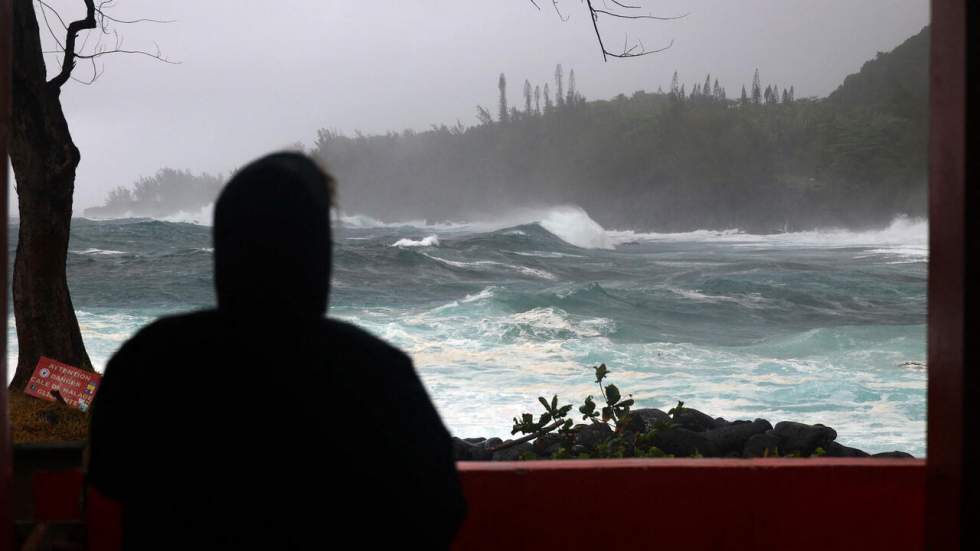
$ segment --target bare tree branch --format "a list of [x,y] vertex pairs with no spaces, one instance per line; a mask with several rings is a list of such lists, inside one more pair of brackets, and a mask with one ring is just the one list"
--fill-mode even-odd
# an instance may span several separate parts
[[173,61],[161,56],[159,53],[153,53],[141,50],[111,49],[112,50],[99,51],[92,54],[82,55],[76,55],[77,58],[82,59],[94,59],[105,55],[116,54],[127,54],[140,55],[152,58],[164,63],[175,65],[180,65],[179,61]]
[[96,11],[99,15],[100,19],[107,20],[117,23],[123,24],[150,23],[164,24],[175,23],[177,20],[161,20],[149,18],[142,18],[130,20],[125,20],[114,18],[97,9]]
[[649,15],[631,15],[621,14],[599,9],[593,9],[592,12],[599,14],[603,14],[618,18],[627,19],[645,19],[660,20],[664,21],[680,19],[685,17],[689,14],[685,14],[678,16],[665,17]]
[[620,7],[628,9],[639,9],[642,7],[640,6],[628,5],[623,3],[616,0],[610,0],[611,2]]
[[80,79],[73,75],[72,75],[70,79],[83,85],[89,86],[93,84],[104,73],[104,69],[100,72],[94,60],[91,60],[92,70],[93,71],[92,76],[88,81]]
[[562,22],[567,22],[571,16],[566,16],[562,14],[557,0],[551,0],[557,15]]
[[42,6],[42,15],[46,15],[44,10],[49,10],[57,17],[63,28],[67,31],[68,26],[61,17],[59,13],[51,6],[45,2],[41,0],[37,0],[38,4]]
[[[611,18],[629,20],[646,20],[669,21],[680,19],[686,17],[687,13],[677,16],[656,16],[649,13],[645,14],[636,14],[622,13],[610,8],[606,0],[602,0],[603,9],[595,7],[592,0],[581,0],[586,6],[590,15],[594,32],[604,60],[608,61],[608,57],[619,58],[630,58],[643,56],[664,51],[673,46],[673,39],[664,47],[651,50],[646,49],[641,40],[630,45],[628,34],[622,51],[616,52],[609,50],[606,46],[599,24],[599,18],[600,14]],[[620,0],[609,0],[614,6],[627,10],[636,10],[643,8],[639,5],[628,4]],[[569,19],[562,14],[557,0],[551,1],[559,17],[563,22]],[[542,9],[536,0],[529,0],[536,9]]]
[[94,0],[84,0],[86,7],[86,17],[80,20],[74,21],[68,25],[64,49],[65,54],[60,73],[47,83],[48,85],[59,89],[70,77],[75,65],[75,43],[79,32],[83,30],[96,28],[95,11]]
[[[58,38],[58,34],[55,32],[50,23],[47,16],[47,13],[43,6],[47,6],[44,3],[42,6],[41,14],[47,28],[52,38],[63,52],[64,47]],[[67,26],[58,14],[54,12],[58,17],[59,20],[66,31],[67,31]]]
[[605,55],[616,58],[628,58],[639,57],[651,54],[662,52],[673,46],[674,42],[672,39],[665,47],[652,50],[648,50],[642,47],[640,43],[640,51],[634,51],[638,47],[635,45],[628,50],[618,54],[606,51]]
[[[54,54],[61,68],[60,73],[47,84],[58,89],[70,79],[83,85],[92,85],[104,72],[104,68],[100,69],[95,62],[97,58],[111,54],[125,54],[145,56],[169,64],[180,64],[163,56],[157,44],[155,52],[123,48],[123,39],[115,28],[109,27],[109,22],[121,24],[150,23],[170,23],[174,21],[148,18],[141,18],[128,20],[113,17],[107,14],[106,10],[114,5],[114,0],[102,0],[96,5],[94,0],[84,0],[86,11],[86,18],[67,25],[56,9],[44,0],[35,0],[41,7],[42,18],[58,50],[42,52],[46,54]],[[88,79],[80,79],[72,75],[77,59],[90,60],[92,65],[92,76]],[[86,33],[80,47],[75,46],[79,31],[101,29],[89,51],[85,50],[93,33]],[[48,11],[54,15],[65,31],[65,40],[62,41],[49,20]],[[103,37],[112,35],[114,42],[113,47],[104,47]]]

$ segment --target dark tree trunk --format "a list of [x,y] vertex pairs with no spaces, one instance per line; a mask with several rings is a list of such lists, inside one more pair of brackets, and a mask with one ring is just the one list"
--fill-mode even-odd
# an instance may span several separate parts
[[24,388],[40,356],[45,356],[91,371],[92,366],[84,346],[67,284],[66,263],[72,211],[75,171],[80,159],[80,153],[72,140],[60,101],[60,84],[47,82],[38,25],[32,0],[13,0],[13,35],[12,120],[10,156],[16,180],[20,218],[18,243],[13,273],[13,302],[19,350],[17,366],[10,388],[17,391]]

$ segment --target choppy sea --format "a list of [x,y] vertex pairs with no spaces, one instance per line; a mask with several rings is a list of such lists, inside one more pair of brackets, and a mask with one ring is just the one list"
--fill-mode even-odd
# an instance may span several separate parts
[[[513,212],[490,221],[432,224],[421,222],[386,223],[363,216],[337,215],[331,315],[353,322],[408,351],[452,433],[461,436],[505,436],[515,415],[536,409],[536,397],[557,393],[563,403],[578,403],[596,391],[589,367],[603,361],[611,370],[610,379],[643,406],[667,408],[680,401],[718,417],[821,422],[838,430],[840,442],[872,452],[902,450],[925,455],[927,222],[899,217],[887,228],[861,232],[833,230],[754,235],[732,230],[664,234],[604,229],[576,206]],[[209,213],[171,219],[73,220],[68,280],[89,354],[99,369],[126,338],[157,316],[214,305]],[[10,361],[17,359],[15,327],[9,318]]]

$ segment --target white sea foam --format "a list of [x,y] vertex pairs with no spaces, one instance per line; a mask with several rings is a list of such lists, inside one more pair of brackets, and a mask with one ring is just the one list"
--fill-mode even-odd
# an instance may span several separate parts
[[171,215],[159,218],[162,221],[180,223],[187,223],[205,226],[211,226],[213,222],[214,203],[210,203],[195,211],[180,211]]
[[478,293],[472,295],[468,295],[459,302],[461,303],[470,303],[475,302],[486,299],[492,298],[494,295],[495,286],[490,286],[485,288]]
[[627,230],[614,230],[606,232],[614,243],[669,241],[678,242],[730,243],[742,246],[754,246],[768,248],[868,248],[870,254],[888,254],[920,259],[928,256],[928,223],[925,219],[897,216],[887,228],[857,231],[835,228],[807,231],[770,234],[751,234],[732,229],[721,231],[708,230],[674,233],[644,233]]
[[[723,230],[699,230],[672,233],[642,232],[626,229],[605,229],[584,210],[576,205],[561,205],[542,209],[519,209],[492,219],[465,223],[435,225],[422,222],[387,223],[357,215],[350,216],[340,215],[342,222],[353,227],[386,227],[409,226],[430,229],[434,231],[462,231],[487,232],[520,225],[535,223],[565,242],[578,247],[592,249],[611,249],[628,243],[647,242],[684,242],[729,243],[739,246],[770,248],[868,248],[870,254],[893,255],[904,261],[915,262],[928,258],[928,223],[925,219],[897,216],[887,228],[857,231],[837,228],[768,234],[750,234],[734,228]],[[521,230],[511,230],[506,233],[512,235],[524,234]]]
[[415,240],[404,238],[397,241],[391,247],[407,248],[420,247],[435,247],[439,246],[439,239],[437,235],[431,235],[421,239]]
[[[478,218],[471,221],[434,224],[424,221],[384,222],[364,215],[336,213],[334,219],[351,228],[385,228],[412,227],[435,232],[490,232],[527,224],[536,224],[568,244],[587,249],[612,249],[628,243],[661,242],[685,242],[730,243],[736,246],[763,248],[867,248],[870,254],[894,255],[901,261],[918,262],[928,258],[928,220],[901,215],[895,218],[888,227],[870,230],[851,230],[835,228],[768,234],[750,234],[735,228],[720,230],[699,230],[669,233],[643,232],[627,229],[607,229],[591,218],[585,210],[575,205],[559,205],[554,207],[533,209],[518,209],[490,218]],[[523,230],[506,231],[504,235],[526,235]]]
[[718,295],[709,295],[696,290],[691,290],[672,287],[667,287],[669,291],[692,301],[706,303],[713,303],[728,302],[737,304],[745,308],[754,309],[764,308],[766,304],[767,300],[758,293],[738,294],[732,296]]
[[577,207],[560,207],[547,211],[540,219],[541,226],[567,243],[580,247],[596,249],[611,248],[628,243],[645,242],[684,242],[729,243],[739,246],[766,248],[868,248],[871,254],[892,255],[909,262],[918,262],[928,258],[928,224],[927,220],[902,216],[896,217],[889,226],[881,229],[856,231],[837,228],[770,234],[755,234],[745,233],[737,229],[717,230],[700,230],[672,233],[638,232],[631,230],[607,230],[590,218],[585,211]]
[[[540,395],[558,394],[562,403],[576,403],[596,390],[589,382],[589,367],[599,358],[613,368],[612,380],[622,388],[628,389],[643,407],[669,408],[680,399],[712,414],[732,420],[764,417],[773,421],[790,420],[834,426],[842,442],[873,452],[901,449],[924,455],[924,418],[913,412],[926,386],[922,370],[897,368],[893,356],[909,353],[892,350],[874,338],[864,346],[850,346],[839,350],[823,346],[821,330],[793,336],[790,340],[812,342],[812,351],[801,356],[798,350],[782,350],[784,336],[749,347],[729,347],[673,342],[625,343],[609,338],[617,331],[614,321],[602,318],[585,319],[553,306],[514,312],[494,309],[492,304],[467,307],[457,300],[452,308],[440,308],[409,316],[390,314],[379,317],[357,310],[356,321],[404,348],[412,356],[424,380],[437,386],[433,396],[455,433],[464,436],[504,436],[499,419],[518,415]],[[844,328],[833,331],[838,338],[854,339],[876,333]],[[489,408],[496,413],[490,420],[478,414]],[[864,371],[855,371],[853,365],[865,366]],[[489,287],[477,295],[491,294]]]
[[613,249],[614,243],[606,230],[592,219],[588,215],[583,209],[576,207],[559,207],[551,210],[538,222],[543,228],[568,243],[579,247],[591,249]]
[[548,280],[557,280],[557,276],[545,270],[538,269],[522,266],[514,266],[518,271],[524,274]]
[[507,222],[531,223],[536,221],[546,230],[567,243],[583,248],[598,249],[608,249],[631,242],[686,242],[731,243],[740,246],[752,246],[766,248],[869,248],[871,253],[895,255],[912,260],[920,260],[928,256],[928,223],[925,219],[897,216],[887,228],[857,231],[838,228],[769,234],[749,234],[736,229],[716,230],[700,230],[673,233],[639,232],[632,230],[605,229],[588,215],[586,211],[577,206],[567,205],[536,211],[530,210],[502,218]]
[[76,251],[70,251],[74,254],[85,255],[106,256],[128,254],[124,251],[110,250],[106,250],[94,248],[84,249],[86,250]]
[[410,220],[389,222],[383,221],[373,217],[361,214],[350,214],[335,210],[331,213],[335,224],[338,223],[345,227],[357,229],[384,228],[403,228],[408,227],[424,229],[432,231],[454,231],[465,230],[471,226],[467,223],[451,222],[431,223],[425,220]]
[[450,266],[462,269],[472,269],[484,266],[499,266],[506,269],[513,270],[526,275],[548,280],[558,280],[557,276],[544,270],[518,265],[512,265],[500,262],[487,260],[467,262],[455,261],[449,260],[426,254],[424,255],[431,259]]
[[511,254],[520,256],[544,258],[550,259],[561,258],[581,258],[584,256],[582,255],[571,254],[558,252],[536,251],[525,252],[515,251],[510,251]]

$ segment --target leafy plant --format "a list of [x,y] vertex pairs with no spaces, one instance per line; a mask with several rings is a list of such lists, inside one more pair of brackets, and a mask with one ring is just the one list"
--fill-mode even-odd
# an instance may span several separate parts
[[[615,384],[604,384],[611,370],[604,364],[592,367],[603,405],[598,404],[592,395],[588,395],[578,410],[584,420],[596,425],[604,424],[611,427],[618,436],[599,444],[590,452],[575,449],[575,431],[573,419],[567,417],[573,405],[559,405],[559,397],[555,394],[550,401],[541,396],[537,399],[545,411],[536,417],[533,413],[524,413],[519,417],[513,418],[512,434],[523,434],[521,438],[501,444],[490,450],[496,452],[537,439],[556,430],[563,439],[561,447],[553,455],[555,459],[629,457],[637,453],[647,454],[651,457],[663,457],[663,453],[645,440],[638,447],[635,435],[628,439],[623,433],[635,401],[630,394],[624,399],[623,394]],[[655,428],[664,428],[670,426],[659,422]],[[524,458],[524,453],[518,458]]]
[[626,419],[630,413],[630,409],[635,403],[631,396],[623,401],[621,393],[616,385],[610,384],[603,387],[603,383],[610,371],[604,363],[594,367],[595,382],[599,387],[600,393],[606,405],[597,412],[597,405],[591,395],[586,398],[584,404],[578,409],[583,415],[583,419],[595,423],[607,423],[612,422],[618,430],[621,421]]
[[494,452],[504,450],[520,444],[534,440],[557,429],[560,434],[569,438],[573,424],[573,419],[566,418],[573,405],[558,406],[558,396],[554,395],[550,402],[544,397],[537,398],[545,410],[535,422],[533,413],[523,413],[520,418],[513,418],[512,436],[520,433],[526,435],[521,438],[503,443],[490,450]]
[[523,413],[520,419],[514,418],[514,423],[511,434],[521,433],[527,435],[535,435],[540,436],[556,429],[567,432],[572,426],[573,420],[565,418],[572,407],[571,405],[558,406],[558,398],[555,394],[550,402],[542,396],[537,399],[544,406],[545,412],[540,415],[536,422],[532,413]]

